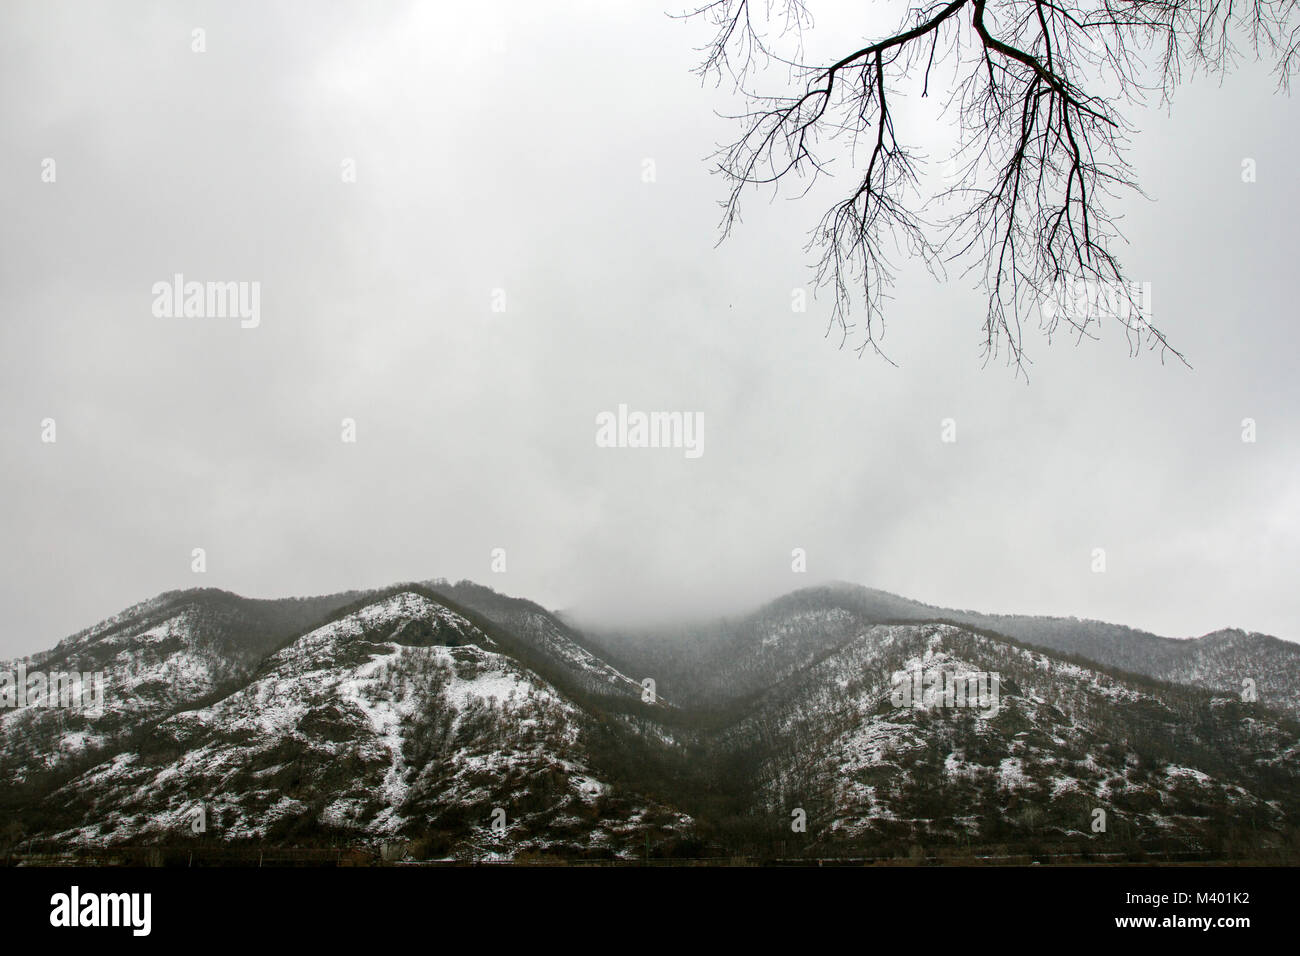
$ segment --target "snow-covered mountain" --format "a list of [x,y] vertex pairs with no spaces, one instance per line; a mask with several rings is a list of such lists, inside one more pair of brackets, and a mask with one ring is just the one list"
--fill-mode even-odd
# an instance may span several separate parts
[[0,672],[15,672],[20,664],[28,671],[101,674],[105,690],[102,713],[42,707],[0,709],[0,773],[20,781],[33,771],[54,769],[69,759],[112,746],[151,721],[241,683],[273,648],[359,596],[357,592],[307,599],[255,600],[212,589],[166,592],[69,637],[50,650],[18,661],[0,661]]
[[[714,854],[896,856],[927,848],[987,855],[993,847],[1071,854],[1173,852],[1220,856],[1294,853],[1300,841],[1300,729],[1290,716],[1298,672],[1291,646],[1234,631],[1174,642],[1089,622],[1010,618],[1001,632],[973,612],[936,611],[880,592],[840,585],[794,592],[746,616],[657,635],[591,635],[533,603],[466,582],[437,581],[307,600],[258,602],[215,591],[174,592],[146,601],[23,662],[30,668],[105,671],[108,686],[102,716],[40,706],[0,710],[0,808],[12,833],[47,847],[189,843],[398,846],[417,859],[590,858]],[[943,699],[942,687],[982,690],[983,697]],[[1241,676],[1257,681],[1258,700],[1242,699]]]
[[[787,846],[825,854],[907,853],[912,846],[1052,845],[1083,853],[1158,847],[1164,850],[1221,852],[1235,844],[1267,845],[1281,851],[1295,835],[1300,802],[1300,739],[1295,725],[1264,709],[1193,689],[1165,687],[1074,662],[992,635],[945,624],[872,626],[766,691],[714,740],[718,754],[736,767],[760,817],[787,817],[799,808],[808,816],[806,836],[783,835]],[[922,687],[983,674],[998,674],[997,707],[955,707],[934,696],[898,706],[895,677],[909,675]],[[1099,810],[1108,829],[1093,832]]]
[[[368,594],[335,612],[332,619],[270,650],[230,693],[187,707],[219,684],[217,662],[236,674],[227,657],[213,654],[186,610],[166,617],[156,601],[132,608],[109,628],[91,629],[96,646],[111,629],[119,649],[108,661],[149,659],[153,673],[193,675],[172,692],[141,695],[141,680],[121,684],[125,695],[113,712],[126,731],[73,759],[41,761],[50,771],[32,780],[27,794],[41,793],[39,813],[27,812],[42,838],[57,844],[91,845],[183,839],[199,818],[204,830],[229,841],[413,843],[422,855],[477,859],[532,853],[595,857],[644,853],[647,842],[663,851],[692,837],[689,815],[624,790],[616,795],[591,762],[615,740],[624,753],[662,745],[662,735],[644,742],[629,715],[601,710],[600,701],[651,714],[665,705],[640,701],[640,685],[592,656],[568,637],[535,621],[519,632],[507,632],[421,585]],[[33,721],[36,713],[57,722],[64,711],[28,708],[6,714],[2,753],[18,768],[30,767],[33,758],[66,751],[67,730]],[[79,635],[64,650],[75,651],[85,640]],[[113,677],[134,673],[123,663]]]

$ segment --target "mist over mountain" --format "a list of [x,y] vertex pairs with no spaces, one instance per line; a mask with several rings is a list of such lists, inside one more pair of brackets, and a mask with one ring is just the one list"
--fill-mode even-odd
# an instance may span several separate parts
[[[1264,634],[1227,629],[1188,639],[1168,638],[1116,624],[1078,618],[989,614],[930,605],[863,586],[837,582],[794,591],[747,615],[706,622],[645,629],[593,630],[591,638],[615,653],[632,654],[662,672],[670,685],[709,699],[745,693],[783,671],[776,659],[809,660],[864,625],[913,621],[948,622],[990,631],[1034,646],[1077,657],[1132,674],[1239,695],[1244,679],[1254,680],[1262,701],[1300,717],[1300,645]],[[804,613],[821,615],[813,637],[797,650],[775,638],[774,629],[793,626]],[[755,658],[768,659],[765,665],[755,665]]]
[[0,799],[9,850],[107,853],[115,847],[366,847],[415,860],[638,859],[712,856],[903,858],[935,853],[960,857],[1290,859],[1300,845],[1300,648],[1265,635],[1223,630],[1193,640],[1173,640],[1099,622],[983,614],[934,608],[869,588],[839,583],[794,591],[740,617],[646,632],[588,631],[534,603],[474,583],[436,580],[306,599],[252,600],[214,590],[168,591],[3,670],[101,672],[107,693],[100,714],[33,701],[0,709]]

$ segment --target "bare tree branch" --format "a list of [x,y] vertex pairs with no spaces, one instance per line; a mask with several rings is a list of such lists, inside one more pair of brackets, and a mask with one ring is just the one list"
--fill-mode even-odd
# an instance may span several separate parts
[[[983,346],[986,361],[1005,346],[1009,363],[1022,371],[1026,362],[1022,325],[1035,312],[1043,333],[1095,338],[1104,318],[1121,322],[1132,351],[1145,347],[1186,361],[1151,321],[1149,294],[1129,281],[1114,251],[1123,238],[1108,205],[1121,193],[1140,193],[1124,154],[1132,129],[1122,112],[1156,94],[1165,103],[1189,70],[1221,74],[1235,65],[1243,41],[1254,57],[1275,57],[1279,87],[1285,89],[1300,65],[1300,24],[1296,0],[958,0],[912,3],[897,30],[825,63],[803,63],[803,36],[813,20],[801,0],[754,8],[752,0],[717,0],[682,15],[710,22],[716,31],[698,71],[702,78],[730,79],[751,106],[736,119],[743,134],[716,154],[716,170],[729,183],[720,230],[724,239],[740,220],[741,202],[750,188],[802,180],[802,196],[831,168],[823,150],[841,137],[870,143],[850,192],[826,210],[809,236],[808,251],[816,254],[816,286],[832,291],[831,329],[839,329],[842,347],[857,332],[856,350],[880,352],[884,302],[895,277],[885,245],[922,260],[936,274],[956,260],[977,273],[988,297]],[[922,159],[895,136],[893,85],[923,65],[921,96],[928,96],[936,63],[955,62],[955,78],[946,110],[955,111],[960,169],[956,182],[929,198],[920,195]],[[774,63],[786,68],[796,89],[783,95],[761,94],[748,86],[758,72]],[[933,223],[922,216],[932,205],[955,209]],[[859,294],[866,319],[858,326],[848,319]],[[794,37],[793,52],[780,52],[769,28],[777,40]]]

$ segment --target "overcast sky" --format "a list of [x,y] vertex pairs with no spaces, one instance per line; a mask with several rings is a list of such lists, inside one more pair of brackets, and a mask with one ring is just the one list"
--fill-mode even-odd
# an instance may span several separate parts
[[[957,272],[945,283],[904,262],[883,341],[897,368],[825,339],[826,299],[794,314],[790,294],[810,281],[804,238],[821,207],[755,196],[735,237],[715,249],[722,185],[704,159],[734,128],[713,112],[737,106],[728,89],[703,88],[690,72],[709,29],[667,18],[662,2],[407,4],[228,3],[76,4],[42,1],[0,5],[0,331],[1,655],[33,652],[134,602],[175,587],[214,586],[257,597],[321,593],[446,575],[615,622],[732,610],[823,579],[852,580],[944,606],[1100,618],[1183,637],[1233,625],[1300,640],[1300,507],[1294,223],[1300,218],[1297,109],[1261,67],[1181,88],[1171,110],[1136,113],[1135,170],[1151,197],[1124,204],[1129,273],[1151,283],[1155,319],[1195,368],[1130,355],[1117,326],[1081,346],[1029,335],[1030,382],[979,356],[984,297]],[[595,417],[618,406],[702,413],[704,451],[597,448]],[[178,273],[188,280],[261,282],[260,325],[244,330],[237,318],[156,318],[152,286]],[[871,23],[828,17],[816,32],[827,50],[862,39]],[[899,105],[903,127],[933,133],[935,102]],[[791,571],[791,549],[807,550],[807,574]],[[940,442],[940,421],[955,418],[957,442]],[[1240,181],[1244,157],[1257,161],[1257,183]],[[206,549],[207,573],[191,572],[193,548]],[[1244,417],[1257,420],[1258,441],[1241,442]],[[356,443],[341,441],[341,419],[356,419]],[[492,548],[505,548],[506,572],[492,572]],[[206,30],[206,53],[192,52],[192,29]],[[55,419],[57,442],[41,441],[43,419]],[[1091,570],[1097,547],[1106,549],[1106,573]],[[55,159],[56,181],[42,182],[44,159]]]

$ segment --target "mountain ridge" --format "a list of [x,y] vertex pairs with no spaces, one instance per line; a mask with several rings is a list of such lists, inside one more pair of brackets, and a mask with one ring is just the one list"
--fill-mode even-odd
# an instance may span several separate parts
[[[314,598],[255,601],[212,589],[165,592],[59,642],[41,661],[106,667],[119,695],[101,718],[34,706],[0,713],[0,808],[28,837],[56,847],[226,843],[272,845],[400,844],[415,859],[623,858],[731,853],[907,856],[918,847],[1055,847],[1067,856],[1091,853],[1280,854],[1300,845],[1300,730],[1284,693],[1300,676],[1292,657],[1244,632],[1226,629],[1204,636],[1199,657],[1155,664],[1181,681],[1134,671],[985,627],[991,616],[951,611],[965,621],[925,618],[942,609],[843,582],[792,591],[739,618],[648,640],[584,631],[537,604],[467,581],[432,580]],[[919,709],[897,704],[895,683],[909,669],[929,681],[999,671],[1003,703],[980,712],[930,702]],[[1049,625],[1029,637],[1106,651],[1108,642]],[[1247,666],[1260,674],[1258,700],[1247,700],[1230,679]],[[1113,815],[1112,837],[1090,831],[1088,816],[1098,808]],[[807,817],[800,837],[789,830],[792,811]],[[186,826],[197,812],[206,815],[205,836]]]

